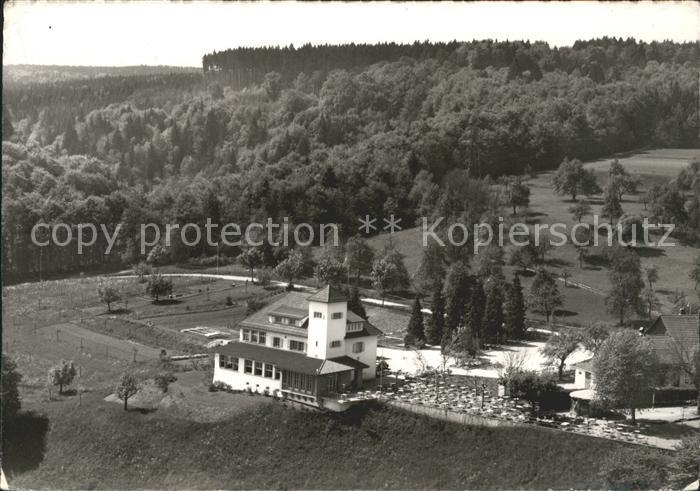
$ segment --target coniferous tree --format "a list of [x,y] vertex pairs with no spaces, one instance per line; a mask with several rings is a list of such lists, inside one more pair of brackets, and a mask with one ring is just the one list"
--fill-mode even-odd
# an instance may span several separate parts
[[426,330],[426,339],[429,344],[436,345],[440,343],[443,337],[445,308],[444,299],[442,292],[442,285],[438,284],[434,287],[431,303],[431,308],[432,314]]
[[463,262],[458,261],[451,266],[446,279],[444,288],[445,308],[445,322],[443,336],[452,336],[456,331],[458,327],[463,326],[465,322],[470,291],[470,277],[468,273],[467,267]]
[[486,303],[483,339],[487,342],[492,342],[499,343],[503,341],[503,325],[504,321],[503,306],[503,289],[499,286],[493,286],[488,290]]
[[368,317],[366,312],[362,304],[357,286],[353,286],[353,287],[349,289],[347,293],[348,299],[347,307],[349,311],[351,311],[366,320]]
[[421,304],[419,299],[417,296],[414,302],[410,320],[408,326],[407,333],[412,336],[416,341],[425,342],[425,336],[424,321]]
[[526,309],[524,296],[518,275],[515,275],[512,283],[508,289],[508,296],[504,304],[504,318],[506,335],[514,339],[524,339],[526,330],[525,319],[525,311]]
[[466,323],[473,337],[478,338],[483,338],[484,324],[484,315],[486,307],[486,294],[483,287],[483,283],[478,279],[473,285],[470,300],[469,307],[466,319]]

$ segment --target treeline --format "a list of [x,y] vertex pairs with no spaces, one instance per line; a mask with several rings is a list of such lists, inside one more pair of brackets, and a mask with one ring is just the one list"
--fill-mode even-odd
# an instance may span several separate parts
[[231,78],[240,84],[260,83],[266,73],[273,71],[280,73],[285,80],[291,81],[301,72],[312,74],[316,72],[326,73],[336,69],[351,70],[381,62],[398,60],[404,56],[418,61],[433,59],[440,63],[447,62],[457,66],[484,69],[488,67],[508,68],[510,77],[515,77],[528,70],[528,76],[539,79],[543,72],[561,70],[570,73],[577,70],[599,82],[616,79],[619,75],[619,69],[631,66],[644,67],[649,61],[683,63],[696,63],[698,55],[696,43],[676,44],[668,41],[647,43],[639,42],[632,38],[625,39],[605,38],[587,41],[577,41],[572,47],[552,48],[542,42],[505,41],[501,42],[491,40],[467,42],[415,42],[411,44],[384,43],[374,44],[314,45],[306,44],[298,48],[293,46],[243,47],[205,54],[202,59],[202,66],[205,73],[228,72]]
[[[365,51],[344,47],[356,68],[331,70],[301,71],[302,64],[266,73],[259,83],[239,90],[220,73],[116,77],[3,87],[3,273],[16,279],[36,275],[40,263],[57,271],[71,271],[105,261],[138,262],[140,251],[134,249],[138,223],[204,223],[205,218],[242,224],[286,217],[293,223],[337,223],[346,238],[357,233],[358,217],[395,215],[405,226],[426,215],[468,217],[466,224],[497,212],[490,198],[465,208],[464,191],[474,197],[483,195],[482,179],[552,168],[566,157],[588,159],[645,146],[698,146],[697,44],[643,43],[615,40],[602,40],[554,50],[541,43],[479,43],[413,44],[414,58],[395,45],[378,45]],[[92,256],[73,257],[66,251],[40,251],[29,243],[31,226],[39,220],[47,222],[124,224],[130,235],[104,259],[99,241]],[[370,64],[373,56],[393,57],[401,51],[398,59]],[[187,254],[211,253],[205,248],[189,248]],[[339,55],[343,47],[325,47]],[[257,50],[247,50],[253,61]]]

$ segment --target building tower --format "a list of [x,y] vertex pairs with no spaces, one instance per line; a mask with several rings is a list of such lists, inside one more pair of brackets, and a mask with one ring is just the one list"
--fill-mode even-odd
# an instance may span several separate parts
[[347,299],[343,291],[337,286],[329,285],[308,298],[309,306],[308,335],[308,345],[307,356],[321,359],[328,359],[345,355],[344,337],[346,333],[347,313]]

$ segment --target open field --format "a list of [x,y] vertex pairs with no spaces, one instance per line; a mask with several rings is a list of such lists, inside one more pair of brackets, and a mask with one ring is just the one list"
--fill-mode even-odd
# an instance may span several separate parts
[[[642,176],[645,180],[651,178],[659,177],[668,178],[672,178],[676,176],[680,170],[687,166],[688,161],[695,157],[700,157],[700,150],[696,149],[651,149],[637,152],[618,157],[619,162],[631,173]],[[586,164],[586,166],[595,170],[597,174],[603,175],[607,173],[610,164],[614,158],[606,158],[593,161]]]
[[[564,306],[556,314],[555,322],[564,324],[585,325],[597,321],[617,321],[605,311],[605,293],[609,290],[608,271],[604,264],[594,261],[584,264],[583,269],[578,266],[575,247],[571,244],[553,249],[548,253],[545,266],[558,276],[565,271],[571,274],[568,289],[560,282],[560,288],[565,298]],[[659,277],[656,288],[663,312],[670,312],[672,295],[677,292],[684,292],[691,302],[698,301],[698,293],[688,275],[699,249],[678,243],[674,238],[672,247],[659,247],[637,248],[643,267],[657,266]],[[660,149],[644,151],[620,157],[620,163],[632,173],[640,177],[640,186],[638,195],[625,195],[622,205],[625,213],[648,217],[649,212],[641,201],[641,196],[654,184],[674,177],[695,156],[700,156],[700,149]],[[570,197],[557,195],[553,190],[551,183],[553,172],[543,172],[529,179],[527,183],[531,190],[530,204],[526,221],[532,229],[536,226],[544,227],[560,222],[569,228],[576,224],[568,210],[571,205]],[[405,256],[405,265],[412,279],[418,271],[423,253],[422,240],[422,226],[405,229],[392,235],[385,233],[368,240],[376,251],[381,251],[389,241]],[[602,187],[606,182],[608,168],[612,159],[603,159],[585,164],[595,169]],[[602,206],[602,196],[593,196],[589,198],[594,214],[600,214]],[[593,257],[600,256],[605,246],[605,238],[601,237],[601,245],[589,249]],[[522,282],[526,292],[532,280],[531,276],[523,275]],[[528,316],[531,320],[543,321],[544,317],[529,311]],[[504,273],[508,279],[515,271],[514,267],[504,266]],[[592,224],[590,215],[584,219]],[[654,240],[661,238],[652,234]]]
[[[33,440],[45,443],[45,451],[13,460],[8,475],[11,485],[21,488],[117,488],[121,489],[150,488],[226,489],[275,488],[379,488],[402,489],[433,488],[602,488],[621,483],[607,479],[606,462],[619,459],[643,459],[655,462],[655,474],[642,483],[642,487],[660,487],[663,482],[662,466],[667,457],[663,452],[569,434],[530,428],[497,428],[465,427],[384,408],[335,416],[284,409],[275,404],[258,406],[221,421],[202,422],[176,416],[167,408],[150,411],[124,411],[118,406],[91,394],[79,408],[73,400],[38,407],[30,403],[26,409],[41,411],[32,418],[49,418],[46,433],[31,434]],[[215,393],[208,397],[229,396]]]

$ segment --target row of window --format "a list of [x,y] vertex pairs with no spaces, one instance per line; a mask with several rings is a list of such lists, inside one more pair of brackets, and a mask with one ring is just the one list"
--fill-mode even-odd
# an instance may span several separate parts
[[[267,378],[273,378],[277,380],[281,379],[281,372],[275,365],[246,359],[243,364],[243,373],[250,374]],[[222,368],[234,371],[239,371],[239,359],[236,357],[225,355],[219,355],[219,367]]]
[[[331,319],[335,320],[344,318],[343,317],[343,312],[335,312],[331,314]],[[320,319],[324,318],[322,312],[315,311],[313,314],[314,318]]]
[[303,322],[303,319],[294,319],[287,317],[276,315],[268,315],[268,322],[285,325],[301,326]]
[[[248,329],[242,329],[241,336],[242,341],[265,345],[267,340],[267,332]],[[301,341],[289,340],[289,350],[303,352],[305,351],[305,343]],[[273,336],[272,341],[272,346],[275,348],[284,349],[284,342],[283,338],[277,336]]]
[[260,344],[265,345],[266,343],[266,332],[262,331],[253,330],[247,329],[242,329],[242,340],[248,342]]

